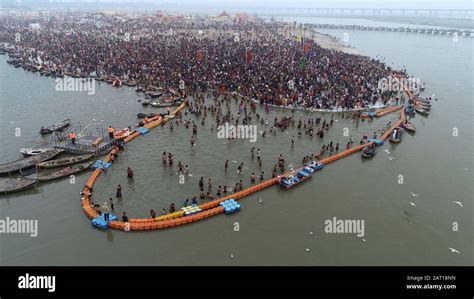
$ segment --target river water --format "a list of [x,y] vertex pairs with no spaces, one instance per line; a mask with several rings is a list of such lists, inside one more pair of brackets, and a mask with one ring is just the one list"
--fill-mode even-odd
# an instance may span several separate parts
[[[435,94],[437,100],[428,118],[417,115],[411,122],[418,128],[415,135],[406,134],[401,144],[395,146],[387,143],[372,160],[364,161],[356,154],[328,166],[309,181],[286,192],[275,186],[241,200],[242,210],[234,215],[219,215],[200,222],[162,231],[141,232],[101,231],[94,229],[82,211],[79,193],[89,174],[78,174],[74,185],[67,179],[39,185],[34,189],[0,198],[0,219],[35,219],[39,221],[38,237],[0,233],[0,265],[460,265],[473,264],[472,246],[473,226],[473,120],[472,59],[473,39],[461,38],[456,42],[445,36],[418,35],[409,33],[351,31],[347,42],[363,55],[384,58],[389,65],[407,67],[409,73],[427,84],[425,95]],[[261,148],[266,179],[271,175],[271,167],[281,152],[293,166],[299,166],[304,155],[315,152],[332,140],[343,145],[349,140],[342,135],[345,128],[358,140],[398,118],[396,113],[368,123],[355,124],[339,117],[324,139],[296,138],[296,146],[291,149],[290,138],[296,131],[258,139],[255,144],[242,139],[228,143],[209,130],[212,118],[208,117],[204,128],[199,131],[195,151],[189,147],[190,130],[182,126],[158,128],[130,143],[106,175],[98,178],[93,199],[100,203],[114,197],[116,212],[126,211],[129,217],[148,217],[150,208],[159,211],[173,202],[180,208],[185,198],[197,194],[199,177],[212,178],[214,187],[221,184],[233,185],[241,178],[248,187],[251,172],[259,173],[258,166],[250,159],[250,147]],[[83,92],[56,92],[54,80],[14,68],[6,63],[6,56],[0,56],[1,163],[19,158],[20,147],[48,145],[49,140],[36,133],[40,127],[69,117],[76,124],[97,123],[121,128],[136,123],[136,113],[158,111],[154,108],[143,109],[137,101],[140,97],[131,87],[116,89],[103,83],[97,84],[95,94],[91,96]],[[325,219],[339,218],[365,220],[365,235],[360,238],[353,234],[325,234]],[[161,154],[164,150],[175,153],[175,168],[179,160],[189,165],[193,176],[180,185],[175,169],[161,166]],[[272,109],[268,117],[272,121],[275,115],[290,115],[286,109]],[[129,165],[135,170],[134,182],[126,181],[126,169]],[[123,200],[117,201],[114,196],[117,184],[123,186]],[[239,178],[236,169],[239,162],[245,163],[245,174]],[[323,32],[342,38],[345,31],[328,30]],[[225,159],[230,159],[230,171],[224,174]],[[317,112],[311,115],[329,119],[329,114]],[[450,247],[458,250],[461,254],[451,253]],[[457,128],[458,136],[453,136],[453,128]],[[403,184],[399,184],[399,175],[403,175]],[[268,128],[258,124],[258,131]],[[22,135],[15,136],[18,127]],[[452,201],[462,201],[462,207]]]

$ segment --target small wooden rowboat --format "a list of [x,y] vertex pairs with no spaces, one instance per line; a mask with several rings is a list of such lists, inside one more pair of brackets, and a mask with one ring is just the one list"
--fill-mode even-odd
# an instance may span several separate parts
[[306,166],[299,170],[293,171],[293,173],[287,176],[280,178],[279,179],[279,183],[282,189],[288,189],[294,186],[299,184],[304,181],[312,177],[313,172],[316,170],[311,167],[307,166]]
[[410,132],[414,132],[412,133],[416,132],[416,129],[414,125],[410,123],[403,123],[401,126],[401,127]]
[[83,162],[88,160],[92,158],[94,154],[91,154],[87,155],[83,155],[77,156],[58,159],[53,160],[39,163],[38,166],[42,168],[52,168],[71,165]]
[[426,107],[431,107],[432,105],[432,104],[424,102],[419,101],[415,101],[415,105],[418,105]]
[[13,192],[17,192],[25,190],[31,188],[36,185],[38,181],[33,179],[21,178],[13,179],[15,178],[0,178],[0,193],[4,194]]
[[52,148],[22,148],[21,150],[20,148],[20,153],[25,157],[33,156],[45,153],[46,152],[52,150]]
[[429,111],[422,108],[418,106],[415,106],[415,111],[420,114],[423,115],[429,115]]
[[0,165],[0,174],[4,174],[13,172],[28,168],[33,166],[38,163],[48,160],[59,154],[63,152],[62,150],[49,150],[49,151],[36,155],[27,157],[20,160],[15,161]]
[[42,135],[49,134],[55,132],[63,132],[66,128],[70,126],[70,119],[65,119],[65,120],[58,122],[58,123],[48,127],[42,127],[40,130],[40,134]]
[[397,128],[393,130],[398,130],[397,131],[395,135],[393,131],[390,134],[389,142],[390,141],[392,143],[400,143],[402,138],[403,131],[399,128]]
[[112,84],[113,87],[121,87],[122,85],[122,81],[118,79],[117,79],[113,81]]
[[361,156],[364,158],[373,158],[371,157],[375,156],[376,152],[375,147],[366,147],[362,152]]
[[118,140],[124,139],[125,138],[131,134],[130,130],[127,128],[125,128],[122,130],[114,132],[114,138]]
[[85,162],[80,164],[69,166],[53,172],[41,173],[40,171],[36,176],[36,177],[40,182],[43,181],[48,181],[57,179],[77,173],[86,170],[90,168],[90,166],[95,162],[93,161],[87,161]]
[[420,102],[426,103],[427,104],[431,104],[430,101],[420,98],[416,98],[415,101]]

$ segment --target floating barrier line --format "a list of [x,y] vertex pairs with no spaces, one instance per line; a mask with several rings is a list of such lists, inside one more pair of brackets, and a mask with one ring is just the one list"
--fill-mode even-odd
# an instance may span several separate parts
[[[187,216],[182,210],[165,215],[153,218],[132,218],[126,223],[122,221],[110,221],[109,228],[127,231],[138,231],[163,229],[178,226],[208,218],[224,212],[224,207],[219,204],[222,202],[231,199],[237,200],[274,185],[278,182],[279,178],[300,170],[304,167],[291,171],[287,172],[275,178],[270,179],[240,191],[198,206],[202,211]],[[90,219],[98,218],[98,214],[94,211],[90,205],[90,195],[94,184],[101,171],[96,168],[89,178],[83,189],[82,205],[85,213]],[[385,141],[393,130],[401,125],[405,118],[405,114],[403,106],[393,106],[375,113],[378,118],[401,109],[400,114],[400,118],[388,131],[384,133],[380,139]],[[320,160],[321,163],[325,165],[336,161],[362,150],[368,146],[370,146],[375,142],[369,142],[352,148]],[[168,120],[156,115],[144,127],[151,129]],[[140,136],[140,132],[135,131],[124,139],[125,144]],[[111,156],[118,152],[118,148],[114,148],[104,161],[109,163]],[[170,114],[175,115],[185,107],[186,101]],[[413,97],[412,93],[402,84],[404,90],[411,100]]]

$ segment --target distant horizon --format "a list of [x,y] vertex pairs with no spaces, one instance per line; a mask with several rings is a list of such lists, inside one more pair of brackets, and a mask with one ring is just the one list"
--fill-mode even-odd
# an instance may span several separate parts
[[96,5],[125,4],[133,4],[140,5],[197,7],[195,6],[210,7],[215,9],[224,8],[263,8],[267,7],[280,8],[290,7],[295,8],[340,8],[357,9],[361,8],[390,9],[459,9],[472,10],[474,6],[472,1],[466,0],[442,1],[416,0],[418,1],[402,0],[395,1],[393,0],[384,1],[368,0],[362,1],[354,0],[318,1],[302,0],[295,2],[289,2],[285,0],[272,0],[268,1],[250,0],[207,0],[203,1],[195,0],[3,0],[0,7],[23,6],[37,7],[41,8],[42,5],[47,6],[58,4],[62,6],[82,4],[82,3],[94,6]]

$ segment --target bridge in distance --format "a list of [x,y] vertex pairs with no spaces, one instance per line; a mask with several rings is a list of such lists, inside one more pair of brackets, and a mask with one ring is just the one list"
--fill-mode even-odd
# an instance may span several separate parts
[[341,16],[339,15],[356,16],[358,15],[363,16],[378,16],[385,15],[402,16],[407,15],[436,17],[439,16],[455,16],[474,17],[474,9],[428,9],[418,8],[414,9],[404,8],[310,8],[296,7],[292,8],[282,7],[276,7],[272,8],[264,7],[252,7],[251,12],[260,15],[280,17],[287,16],[305,16],[328,15]]

